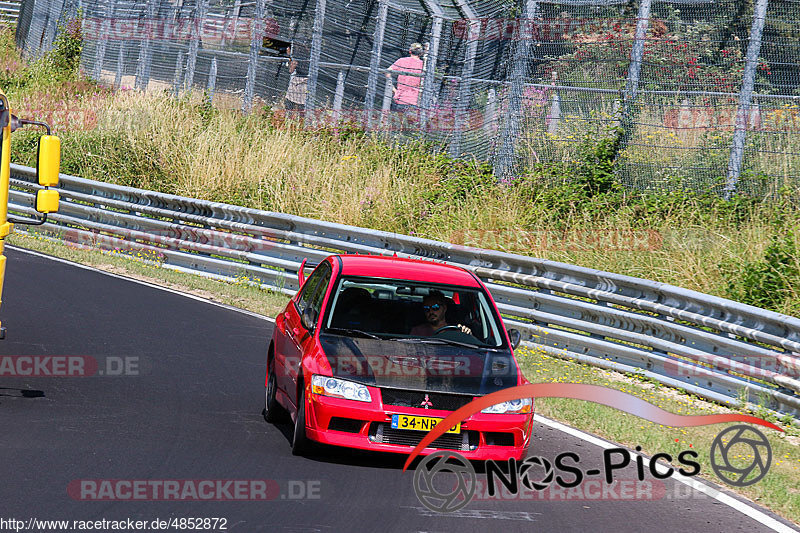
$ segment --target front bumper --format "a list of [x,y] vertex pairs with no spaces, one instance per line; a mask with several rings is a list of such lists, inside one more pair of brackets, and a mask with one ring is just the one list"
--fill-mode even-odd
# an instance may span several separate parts
[[[391,429],[391,415],[404,414],[441,418],[448,416],[450,411],[383,405],[379,398],[367,403],[310,394],[307,406],[307,436],[315,441],[337,446],[376,451],[410,454],[427,432]],[[450,449],[472,460],[506,460],[512,457],[519,460],[525,456],[529,444],[533,421],[533,414],[506,414],[502,415],[477,413],[463,421],[460,434],[446,434],[435,441],[432,446],[423,449],[422,456],[444,449]]]

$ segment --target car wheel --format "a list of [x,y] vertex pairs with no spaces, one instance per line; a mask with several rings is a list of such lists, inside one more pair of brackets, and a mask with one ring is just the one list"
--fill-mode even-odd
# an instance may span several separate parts
[[280,422],[286,420],[287,416],[287,412],[280,403],[276,399],[277,384],[274,369],[274,361],[271,361],[269,367],[269,375],[267,385],[265,392],[265,407],[262,413],[266,421],[270,423]]
[[292,442],[292,455],[303,455],[307,453],[311,450],[313,444],[306,434],[305,413],[306,397],[303,391],[302,396],[299,400],[299,404],[294,426],[294,430]]

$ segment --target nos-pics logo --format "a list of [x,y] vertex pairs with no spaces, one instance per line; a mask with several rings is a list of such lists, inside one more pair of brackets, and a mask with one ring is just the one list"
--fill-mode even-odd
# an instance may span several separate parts
[[[495,475],[508,489],[510,484],[515,492],[520,484],[529,489],[540,491],[546,489],[555,481],[564,487],[577,485],[588,476],[604,477],[607,483],[613,482],[613,470],[622,469],[635,462],[640,480],[645,476],[640,456],[623,448],[604,449],[603,471],[596,469],[584,471],[576,467],[581,459],[575,454],[570,452],[560,455],[569,455],[572,463],[567,465],[558,457],[554,468],[550,461],[541,457],[529,457],[518,463],[512,459],[508,464],[486,461],[486,484],[491,490],[495,483]],[[421,460],[414,473],[414,490],[420,502],[431,511],[446,513],[457,511],[470,503],[475,495],[478,484],[478,476],[471,462],[457,452],[443,450],[430,454]],[[751,485],[761,480],[769,470],[772,458],[772,450],[766,436],[755,428],[745,425],[736,425],[727,428],[719,433],[712,443],[710,454],[712,469],[721,480],[729,485],[741,487]],[[700,473],[700,464],[694,461],[697,455],[693,450],[679,453],[678,459],[683,467],[678,470],[682,475],[692,476]],[[676,469],[670,467],[667,475],[655,472],[654,461],[660,458],[672,462],[672,457],[667,454],[660,453],[654,455],[650,465],[650,474],[656,478],[663,479],[674,474]],[[572,478],[566,483],[556,470],[561,470]],[[545,470],[540,479],[534,474],[534,470]],[[511,480],[511,475],[519,478]],[[507,475],[500,474],[504,469]]]

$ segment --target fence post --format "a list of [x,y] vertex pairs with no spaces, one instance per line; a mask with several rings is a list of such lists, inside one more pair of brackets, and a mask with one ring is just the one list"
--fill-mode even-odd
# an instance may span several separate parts
[[135,83],[135,88],[139,90],[146,90],[149,83],[150,69],[150,64],[152,57],[150,46],[150,37],[148,29],[153,27],[155,20],[156,0],[148,0],[145,20],[140,22],[138,28],[142,42],[139,55]]
[[494,129],[496,125],[496,92],[493,88],[488,90],[486,106],[484,116],[484,129],[486,136],[494,134]]
[[200,38],[202,31],[201,26],[204,22],[207,4],[207,0],[198,0],[198,4],[195,8],[194,12],[192,28],[192,38],[189,45],[189,49],[185,80],[185,86],[188,91],[193,85]]
[[59,17],[64,7],[64,0],[50,0],[48,10],[47,21],[43,43],[46,48],[50,48],[53,45],[57,32]]
[[42,53],[41,44],[43,40],[46,28],[37,29],[41,21],[46,20],[49,6],[43,2],[33,2],[33,5],[30,24],[26,38],[25,49],[25,53],[32,58],[36,58]]
[[449,155],[453,158],[461,157],[461,151],[465,113],[469,105],[471,97],[471,83],[480,35],[481,22],[466,0],[454,0],[468,20],[467,29],[467,49],[465,55],[465,61],[460,78],[453,127],[453,132],[450,138]]
[[745,143],[750,104],[751,104],[759,55],[760,51],[768,0],[757,0],[754,10],[752,26],[746,56],[742,85],[740,92],[734,132],[729,162],[727,179],[724,191],[724,199],[729,199],[735,193],[740,175]]
[[314,110],[316,106],[316,97],[318,76],[323,34],[326,6],[326,0],[317,0],[312,33],[312,39],[309,66],[309,74],[307,88],[307,93],[305,109],[306,113],[305,120],[307,125],[313,124]]
[[344,93],[345,83],[345,75],[344,71],[339,71],[337,78],[337,82],[333,106],[334,114],[334,123],[338,125],[340,118],[340,114],[342,106]]
[[113,87],[118,91],[121,87],[121,80],[123,75],[124,59],[124,41],[120,40],[119,47],[117,65]]
[[207,100],[209,104],[213,104],[213,100],[215,91],[217,75],[217,59],[218,58],[214,57],[211,64],[208,81],[207,88]]
[[371,129],[373,118],[374,100],[376,95],[383,41],[388,14],[388,5],[386,0],[379,0],[379,6],[374,35],[367,86],[364,108],[367,115],[367,130]]
[[[227,37],[231,37],[235,40],[237,33],[239,19],[241,11],[241,0],[235,0],[232,14],[226,10],[225,19],[222,24],[222,28],[221,46],[224,48],[228,42]],[[229,32],[229,17],[233,17],[233,25]]]
[[256,0],[256,17],[259,22],[251,25],[251,39],[246,83],[242,106],[242,113],[249,114],[252,110],[255,93],[255,81],[258,64],[258,53],[261,47],[262,41],[262,36],[258,29],[263,22],[264,14],[264,0]]
[[622,116],[621,125],[623,130],[621,142],[618,148],[620,150],[625,147],[632,134],[633,126],[633,114],[632,107],[637,96],[640,77],[643,54],[649,23],[652,0],[641,0],[637,17],[637,25],[630,60],[622,110]]
[[525,80],[528,66],[530,41],[534,35],[533,31],[534,19],[538,13],[538,0],[526,0],[522,15],[523,22],[521,26],[526,30],[516,43],[510,92],[507,100],[509,109],[504,113],[505,121],[501,136],[501,144],[494,170],[495,176],[500,180],[506,180],[512,177],[516,163],[516,141],[520,133],[520,119]]
[[549,114],[547,118],[547,132],[552,135],[556,134],[558,130],[561,112],[560,105],[560,96],[558,90],[553,87],[553,92],[552,101]]
[[174,78],[173,81],[173,89],[174,97],[178,97],[180,93],[184,63],[184,55],[182,50],[179,50],[176,61]]
[[110,23],[108,19],[109,7],[108,3],[105,3],[102,12],[102,20],[100,32],[100,37],[95,50],[95,61],[92,76],[95,81],[99,81],[102,75],[102,71]]
[[429,11],[433,14],[433,18],[431,30],[431,39],[425,55],[424,72],[424,76],[422,82],[422,90],[420,106],[420,129],[423,133],[427,132],[427,126],[432,112],[434,96],[435,75],[440,45],[441,35],[444,22],[444,12],[437,2],[428,0],[425,3]]
[[382,127],[389,129],[392,127],[391,106],[393,95],[393,85],[390,79],[386,78],[382,103],[381,116],[380,122]]

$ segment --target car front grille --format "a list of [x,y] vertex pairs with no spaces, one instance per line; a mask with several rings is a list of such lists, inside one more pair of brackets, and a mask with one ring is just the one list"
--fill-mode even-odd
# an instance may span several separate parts
[[473,396],[432,392],[403,390],[399,389],[382,388],[381,392],[384,405],[389,405],[406,407],[425,408],[441,410],[454,411],[473,401]]
[[[391,444],[409,446],[417,446],[428,432],[413,431],[393,429],[390,424],[384,423],[371,423],[369,431],[369,437],[370,441],[380,444]],[[446,434],[436,439],[429,447],[441,449],[446,449],[462,451],[471,451],[477,449],[478,439],[479,439],[478,432],[470,431],[464,431],[459,434]]]

